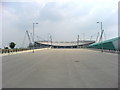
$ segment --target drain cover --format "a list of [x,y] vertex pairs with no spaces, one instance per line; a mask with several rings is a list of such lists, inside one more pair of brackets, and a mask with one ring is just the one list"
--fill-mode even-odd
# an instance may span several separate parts
[[76,61],[74,62],[78,62],[80,61]]

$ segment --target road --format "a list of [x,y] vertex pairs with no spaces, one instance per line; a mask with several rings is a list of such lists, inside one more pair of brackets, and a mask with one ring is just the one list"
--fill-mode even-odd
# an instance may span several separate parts
[[5,56],[2,57],[2,87],[5,88],[117,88],[118,86],[118,56],[117,54],[107,53],[103,53],[99,51],[96,51],[84,49],[47,49],[39,51],[35,51],[35,53],[29,52],[11,55]]

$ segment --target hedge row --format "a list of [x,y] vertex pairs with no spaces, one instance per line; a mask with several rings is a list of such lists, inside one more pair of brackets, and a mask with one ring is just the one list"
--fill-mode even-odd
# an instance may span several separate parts
[[28,50],[30,50],[26,48],[24,49],[0,49],[0,53],[3,53],[1,54],[5,53],[9,53],[22,51]]

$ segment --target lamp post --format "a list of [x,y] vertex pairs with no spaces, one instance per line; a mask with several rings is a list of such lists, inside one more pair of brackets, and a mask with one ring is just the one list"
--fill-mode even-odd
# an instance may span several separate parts
[[34,47],[35,43],[34,42],[34,25],[39,23],[33,23],[33,54],[34,52]]
[[48,35],[48,44],[50,44],[50,48],[52,48],[52,36],[49,32]]
[[78,34],[77,41],[77,48],[79,48],[79,36]]
[[102,35],[104,30],[102,28],[102,22],[98,22],[96,23],[100,23],[101,27],[101,33],[99,41],[101,41],[101,52],[103,52],[103,46],[102,39]]
[[50,35],[51,47],[52,49],[52,38],[51,33]]

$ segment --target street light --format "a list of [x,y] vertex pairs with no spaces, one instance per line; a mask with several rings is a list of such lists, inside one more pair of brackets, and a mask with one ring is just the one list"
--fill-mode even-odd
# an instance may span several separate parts
[[79,36],[78,34],[77,41],[77,48],[79,48]]
[[103,52],[103,48],[102,39],[102,35],[104,30],[102,28],[102,22],[98,22],[96,23],[100,23],[101,27],[101,34],[99,42],[101,39],[101,52]]
[[34,25],[39,23],[33,23],[33,54],[34,52],[34,47],[35,43],[34,42]]
[[52,35],[50,33],[50,35],[51,47],[52,49]]

